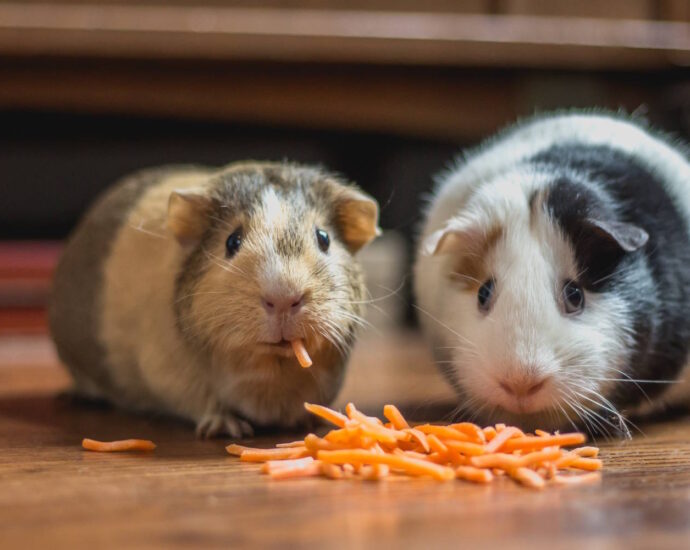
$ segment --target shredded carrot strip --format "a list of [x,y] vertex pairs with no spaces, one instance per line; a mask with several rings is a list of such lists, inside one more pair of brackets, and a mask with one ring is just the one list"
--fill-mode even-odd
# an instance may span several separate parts
[[417,440],[421,446],[424,451],[428,453],[430,451],[430,447],[426,436],[427,435],[415,428],[410,428],[405,430],[412,438]]
[[481,456],[471,457],[470,462],[473,466],[483,468],[499,468],[506,471],[514,469],[518,467],[520,458],[506,453],[494,453],[492,454],[486,454]]
[[291,341],[291,344],[296,357],[301,367],[306,368],[310,367],[313,363],[304,345],[304,341],[301,339],[296,339]]
[[448,452],[448,448],[435,434],[431,434],[427,436],[429,445],[432,451],[437,452],[445,456]]
[[541,451],[537,451],[521,456],[518,460],[518,465],[521,467],[529,466],[533,464],[537,464],[555,460],[560,458],[562,451],[557,448],[550,448]]
[[295,441],[282,443],[275,444],[277,448],[283,448],[300,447],[305,446],[305,441],[299,440]]
[[383,413],[386,418],[390,421],[393,427],[398,430],[409,429],[410,427],[408,423],[403,416],[399,410],[395,406],[391,404],[384,405]]
[[497,433],[494,427],[490,426],[483,428],[483,430],[482,431],[487,441],[491,441],[497,434]]
[[148,440],[135,439],[119,440],[107,442],[103,442],[87,438],[82,439],[82,447],[86,450],[101,452],[113,452],[136,451],[151,451],[157,447],[152,441]]
[[516,427],[511,427],[505,428],[505,427],[499,431],[497,427],[498,434],[490,442],[486,444],[485,449],[485,453],[492,453],[496,452],[507,443],[509,439],[521,432]]
[[313,414],[322,418],[343,429],[348,418],[346,416],[329,408],[320,405],[307,403],[305,402],[304,406],[306,410]]
[[484,444],[487,440],[486,434],[483,429],[476,425],[472,423],[466,422],[451,424],[450,427],[451,428],[465,434],[474,442]]
[[593,471],[602,469],[603,464],[600,459],[592,458],[586,458],[580,457],[571,463],[570,463],[569,467],[584,470],[589,470]]
[[450,480],[456,475],[452,469],[435,464],[412,458],[397,455],[383,454],[378,454],[370,451],[355,449],[354,450],[338,451],[320,451],[317,456],[319,460],[327,462],[339,464],[348,463],[371,464],[386,464],[394,468],[402,470],[414,475],[428,475],[439,480]]
[[563,434],[539,437],[527,436],[515,438],[505,442],[502,448],[506,451],[525,450],[535,450],[546,447],[555,445],[564,446],[571,446],[583,443],[586,439],[583,433],[571,433],[569,434]]
[[252,449],[243,451],[240,456],[240,460],[248,462],[263,462],[271,460],[294,459],[304,457],[308,452],[307,448],[303,446],[300,448],[288,448],[266,449]]
[[483,469],[470,466],[458,466],[455,471],[457,478],[478,483],[490,483],[493,479],[493,474],[487,469]]
[[[388,405],[384,408],[385,424],[378,418],[363,414],[350,402],[345,409],[347,416],[322,406],[305,403],[305,409],[337,426],[322,437],[310,433],[301,441],[283,443],[271,449],[262,449],[233,444],[226,448],[228,453],[236,455],[244,462],[263,462],[262,471],[275,480],[318,476],[330,479],[357,478],[369,480],[380,480],[393,475],[425,476],[444,481],[459,479],[477,483],[490,483],[497,476],[508,476],[524,486],[540,489],[548,484],[561,485],[575,485],[592,482],[601,478],[599,471],[603,465],[596,447],[579,447],[566,451],[563,446],[574,446],[585,442],[585,436],[579,433],[561,434],[535,430],[534,435],[525,433],[518,428],[500,424],[484,428],[468,423],[445,425],[424,424],[412,428],[396,407]],[[588,472],[575,474],[577,470]]]
[[583,457],[592,458],[597,458],[599,451],[598,447],[586,446],[582,447],[576,448],[571,451],[579,456]]
[[468,442],[449,440],[445,440],[445,443],[448,447],[470,456],[477,456],[485,453],[485,446],[474,443]]
[[452,439],[462,441],[469,441],[470,437],[466,434],[451,427],[431,425],[427,424],[425,425],[417,426],[416,429],[428,435],[432,434],[444,439]]
[[566,485],[574,485],[592,483],[599,482],[601,479],[601,474],[598,472],[589,472],[589,473],[577,475],[555,475],[553,478],[553,482],[557,484]]
[[525,467],[520,467],[508,473],[515,479],[524,485],[533,488],[543,488],[545,484],[545,480],[537,472]]

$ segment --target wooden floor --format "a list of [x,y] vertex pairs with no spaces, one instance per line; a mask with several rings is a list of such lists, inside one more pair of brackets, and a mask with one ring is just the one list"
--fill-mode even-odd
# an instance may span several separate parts
[[[506,482],[487,487],[419,480],[393,480],[379,483],[317,480],[270,482],[254,466],[241,464],[223,451],[227,440],[197,441],[190,426],[169,420],[137,417],[56,396],[69,382],[57,365],[44,336],[0,338],[0,548],[79,548],[206,547],[433,548],[448,547],[479,548],[690,548],[690,423],[687,419],[642,426],[644,433],[631,441],[602,443],[605,473],[601,485],[578,488],[552,488],[537,493]],[[357,350],[340,403],[352,399],[373,411],[388,399],[401,403],[419,420],[443,420],[451,409],[450,394],[432,368],[416,336],[401,334],[366,337]],[[153,438],[159,448],[152,454],[105,455],[82,451],[79,444],[84,435],[103,439],[133,437]],[[265,436],[252,442],[268,446],[291,435]]]

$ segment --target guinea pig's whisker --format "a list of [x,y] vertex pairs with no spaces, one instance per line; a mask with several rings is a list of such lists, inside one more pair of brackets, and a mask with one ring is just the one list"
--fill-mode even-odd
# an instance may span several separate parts
[[613,378],[590,378],[591,380],[602,381],[607,381],[624,382],[635,383],[658,384],[671,384],[682,383],[682,381],[674,380],[659,380],[637,379]]
[[201,292],[196,292],[184,295],[179,297],[174,303],[179,303],[186,299],[197,296],[202,295],[228,295],[227,291],[199,291]]
[[[408,276],[405,276],[400,284],[396,289],[392,290],[382,285],[375,285],[389,293],[387,294],[376,298],[372,298],[368,300],[354,301],[348,303],[355,304],[374,304],[372,303],[383,301],[388,299],[399,294],[402,289],[403,289]],[[366,291],[370,294],[371,296],[370,292]]]
[[635,265],[631,264],[632,265],[626,265],[619,269],[615,270],[611,273],[593,282],[592,285],[596,285],[619,275],[627,274],[627,273],[635,270]]
[[618,426],[617,426],[597,413],[589,407],[586,408],[591,414],[595,415],[605,423],[617,431],[621,431],[625,434],[626,438],[630,438],[631,436],[628,424],[641,433],[640,428],[630,421],[625,418],[607,399],[598,392],[591,390],[586,390],[600,400],[592,399],[586,395],[576,390],[570,390],[582,400],[583,399],[590,402],[600,409],[601,409],[609,413],[620,422]]
[[[651,400],[647,393],[644,390],[637,382],[633,382],[638,390],[640,391],[647,401],[651,404]],[[632,381],[632,378],[628,374],[621,370],[615,367],[611,366],[610,365],[610,370],[617,372],[626,378]]]
[[239,274],[243,276],[248,280],[251,280],[246,272],[237,266],[228,262],[224,259],[217,256],[205,249],[203,249],[204,255],[216,265],[227,272]]
[[156,233],[143,227],[144,221],[143,219],[139,224],[140,225],[128,224],[131,229],[156,238],[162,239],[166,239],[168,237],[164,234]]
[[450,332],[456,336],[462,341],[474,347],[474,345],[471,341],[462,335],[452,329],[445,324],[430,313],[414,303],[413,307],[426,315],[431,319]]

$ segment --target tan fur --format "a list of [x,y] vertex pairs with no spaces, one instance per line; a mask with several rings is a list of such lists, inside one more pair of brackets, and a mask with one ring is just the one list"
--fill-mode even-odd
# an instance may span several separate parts
[[[78,389],[91,379],[93,392],[126,407],[170,413],[192,419],[205,435],[226,431],[237,437],[250,432],[248,423],[293,426],[304,419],[303,401],[331,402],[340,386],[346,359],[365,295],[361,271],[349,252],[365,242],[364,232],[377,233],[378,208],[371,198],[315,169],[283,164],[242,163],[215,170],[186,168],[181,172],[167,172],[147,186],[121,218],[102,222],[119,224],[104,260],[94,309],[98,327],[93,338],[102,349],[100,382],[85,369],[74,369],[72,363],[80,363],[78,338],[55,337],[58,348],[73,372]],[[297,317],[286,319],[265,313],[261,298],[268,292],[304,294],[304,304]],[[315,366],[302,370],[289,350],[275,348],[273,341],[303,337]],[[233,258],[226,258],[225,239],[240,227],[243,235],[241,249]],[[343,196],[359,202],[358,211],[342,221],[338,207]],[[327,254],[319,250],[314,229],[327,228],[332,236]],[[66,295],[57,293],[56,304],[81,301],[78,287]],[[63,305],[55,309],[56,327],[70,310]],[[88,214],[95,226],[108,204]],[[68,280],[75,261],[65,261],[62,278]],[[80,257],[80,251],[69,244],[65,257]],[[115,198],[126,187],[120,186],[111,193]],[[79,229],[73,242],[78,242],[83,229]],[[339,242],[337,234],[352,236]]]

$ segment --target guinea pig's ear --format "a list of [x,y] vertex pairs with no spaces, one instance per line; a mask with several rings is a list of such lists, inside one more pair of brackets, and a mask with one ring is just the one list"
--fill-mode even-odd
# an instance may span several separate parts
[[645,230],[635,225],[616,221],[605,221],[588,218],[585,221],[585,225],[596,237],[605,239],[610,244],[620,249],[625,252],[631,252],[640,249],[647,243],[649,236]]
[[201,188],[176,189],[171,193],[168,204],[167,224],[172,233],[180,243],[186,245],[193,244],[199,241],[207,227],[212,207],[212,201],[205,189]]
[[362,191],[351,187],[343,187],[336,200],[335,213],[342,237],[352,255],[373,239],[382,233],[378,226],[379,210],[377,201]]
[[441,255],[461,252],[480,244],[486,241],[485,235],[487,234],[480,225],[469,219],[454,219],[443,228],[436,231],[427,236],[423,241],[421,247],[422,253],[426,255]]

